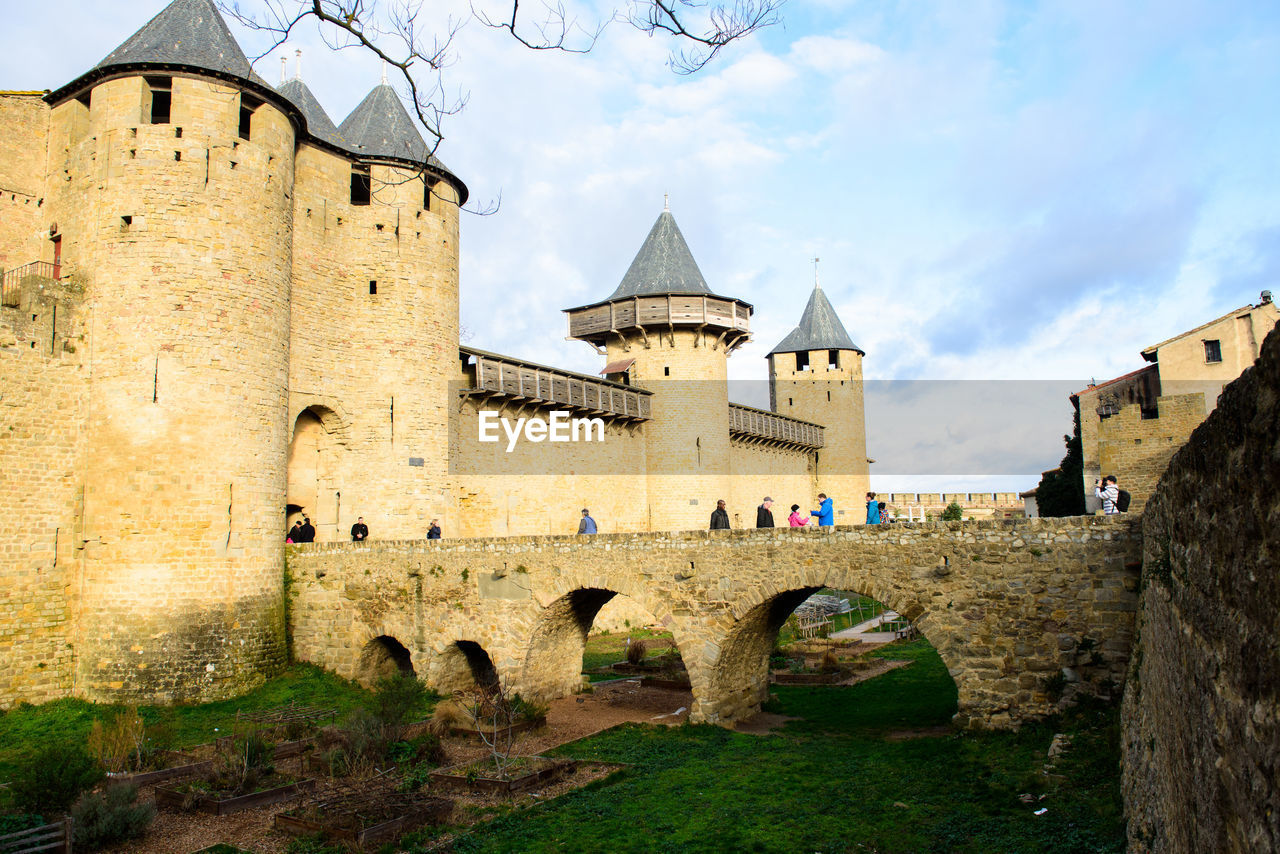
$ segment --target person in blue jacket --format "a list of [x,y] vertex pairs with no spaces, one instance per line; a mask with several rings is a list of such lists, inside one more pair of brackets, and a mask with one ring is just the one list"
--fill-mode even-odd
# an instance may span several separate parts
[[813,510],[810,515],[818,517],[818,526],[834,526],[834,521],[833,500],[827,497],[825,493],[819,493],[820,506],[818,510]]
[[880,522],[880,509],[879,504],[876,500],[876,493],[872,492],[867,492],[867,508],[866,525],[878,525]]

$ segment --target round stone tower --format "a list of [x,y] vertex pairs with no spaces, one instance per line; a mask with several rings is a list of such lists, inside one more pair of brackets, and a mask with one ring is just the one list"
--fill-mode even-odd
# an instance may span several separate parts
[[467,187],[433,156],[393,89],[384,82],[372,90],[336,129],[301,79],[293,79],[280,88],[305,113],[311,136],[297,153],[290,374],[288,504],[291,517],[308,513],[321,541],[348,540],[351,527],[361,517],[375,539],[422,539],[435,517],[453,531],[448,466],[450,380],[457,370],[459,354],[459,212],[467,197]]
[[653,391],[651,420],[644,424],[648,473],[649,529],[705,529],[718,500],[730,496],[730,447],[727,356],[749,338],[750,305],[738,299],[716,295],[710,290],[669,209],[662,211],[617,289],[604,301],[568,310],[570,336],[590,343],[608,359],[606,374],[624,376],[633,384]]
[[90,312],[88,417],[83,442],[85,476],[77,543],[81,546],[76,615],[77,694],[121,703],[216,699],[246,690],[285,660],[282,577],[294,149],[301,118],[294,107],[255,75],[210,0],[176,0],[93,69],[47,97],[53,107],[49,196],[64,236],[64,263],[83,277]]
[[823,424],[823,447],[817,451],[817,489],[834,498],[837,524],[860,524],[866,519],[862,509],[870,481],[867,455],[862,368],[865,352],[854,344],[821,287],[816,282],[799,324],[768,354],[771,404],[774,412]]

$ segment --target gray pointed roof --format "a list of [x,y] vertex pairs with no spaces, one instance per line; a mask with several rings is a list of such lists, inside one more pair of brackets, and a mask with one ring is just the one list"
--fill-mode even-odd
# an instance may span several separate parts
[[383,83],[373,89],[340,125],[339,132],[347,141],[349,150],[367,157],[384,157],[417,162],[430,162],[434,165],[439,165],[430,155],[428,147],[410,118],[401,100],[390,85]]
[[668,211],[662,211],[617,289],[606,301],[645,295],[672,294],[712,294],[672,214]]
[[308,132],[315,137],[345,150],[351,148],[350,144],[343,138],[324,109],[311,91],[301,79],[296,77],[276,87],[277,91],[295,105],[302,113],[306,121]]
[[95,71],[117,66],[144,64],[182,65],[248,79],[263,85],[265,81],[256,75],[212,0],[174,0],[169,5],[95,66]]
[[826,349],[853,350],[865,355],[865,351],[853,343],[835,311],[819,285],[815,286],[797,327],[790,332],[768,355]]

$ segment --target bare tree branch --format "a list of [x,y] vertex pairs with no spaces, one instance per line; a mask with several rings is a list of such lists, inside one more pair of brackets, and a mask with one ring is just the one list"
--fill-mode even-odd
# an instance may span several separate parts
[[[445,86],[444,71],[454,63],[453,42],[464,23],[449,17],[436,31],[422,32],[422,0],[389,0],[382,9],[378,0],[257,0],[258,13],[243,12],[236,2],[219,1],[224,11],[248,29],[269,34],[269,46],[251,60],[257,62],[284,44],[300,24],[312,18],[325,45],[336,52],[353,48],[369,51],[397,72],[405,87],[416,118],[429,135],[429,154],[432,158],[443,141],[445,120],[463,109],[469,97],[461,92],[452,96]],[[714,4],[701,0],[630,0],[628,10],[589,28],[570,17],[562,1],[542,3],[544,15],[530,20],[521,7],[521,0],[510,0],[510,15],[500,18],[472,5],[471,16],[487,27],[504,31],[527,49],[589,53],[609,22],[621,20],[651,35],[662,33],[695,47],[673,51],[669,64],[676,73],[691,74],[708,65],[727,44],[777,22],[783,0],[732,0],[732,5]],[[470,212],[482,214],[496,213],[498,202]],[[429,169],[424,168],[407,179],[429,179]],[[406,159],[417,160],[413,152],[406,152]]]
[[[724,47],[736,40],[779,21],[779,11],[785,0],[734,0],[733,6],[711,5],[701,0],[632,0],[627,21],[640,30],[650,34],[664,32],[699,46],[674,52],[669,63],[676,73],[690,74],[699,70],[713,60]],[[687,15],[706,8],[704,22],[697,26],[687,23]]]

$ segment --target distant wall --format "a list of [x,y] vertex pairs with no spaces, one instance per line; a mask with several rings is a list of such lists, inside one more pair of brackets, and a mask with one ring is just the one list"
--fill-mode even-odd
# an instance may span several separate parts
[[1280,545],[1280,333],[1273,331],[1265,341],[1258,364],[1225,389],[1215,410],[1174,457],[1144,513],[1144,559],[1138,641],[1124,701],[1123,784],[1131,852],[1255,852],[1280,850],[1280,578],[1276,568]]

